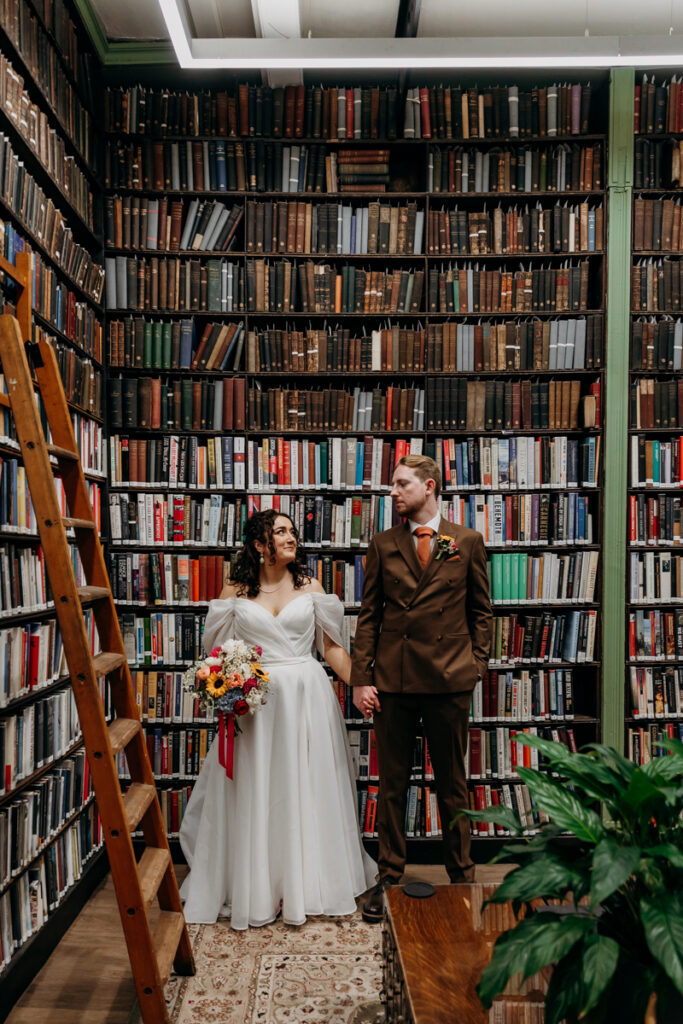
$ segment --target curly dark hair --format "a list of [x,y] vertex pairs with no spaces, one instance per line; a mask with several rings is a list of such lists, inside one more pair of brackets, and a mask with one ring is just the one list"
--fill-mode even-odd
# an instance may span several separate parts
[[241,596],[245,594],[252,599],[260,593],[260,556],[254,545],[254,540],[264,544],[274,557],[273,531],[276,518],[282,516],[292,522],[297,543],[296,555],[293,561],[286,566],[292,576],[295,588],[300,588],[312,575],[303,560],[303,552],[299,542],[299,535],[295,525],[288,515],[273,509],[252,513],[245,526],[243,547],[239,551],[231,568],[230,581],[237,585],[237,593]]

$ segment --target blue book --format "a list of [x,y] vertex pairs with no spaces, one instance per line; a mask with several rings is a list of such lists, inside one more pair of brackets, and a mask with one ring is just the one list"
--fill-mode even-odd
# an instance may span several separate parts
[[354,594],[354,600],[357,605],[361,602],[364,578],[363,555],[356,555],[354,558],[355,579]]
[[329,483],[328,466],[328,442],[323,440],[320,444],[320,486],[327,487]]
[[226,153],[225,142],[221,141],[216,141],[215,146],[216,185],[216,191],[227,191],[227,174]]
[[354,213],[351,218],[351,228],[350,249],[350,253],[355,255],[356,251],[356,229],[357,225],[356,214]]
[[192,360],[193,347],[195,335],[194,322],[192,319],[182,319],[180,326],[180,341],[179,368],[190,368]]
[[309,152],[309,147],[301,144],[300,151],[298,169],[298,184],[297,191],[301,193],[305,191],[306,176]]
[[364,454],[365,447],[364,442],[359,440],[356,445],[356,467],[355,486],[362,489],[363,481],[363,476]]

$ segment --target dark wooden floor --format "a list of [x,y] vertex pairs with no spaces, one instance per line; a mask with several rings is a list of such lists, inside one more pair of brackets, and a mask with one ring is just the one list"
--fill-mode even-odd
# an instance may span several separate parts
[[[8,1024],[136,1024],[139,1020],[135,990],[111,881],[109,876],[91,898],[75,921],[65,934],[55,951],[6,1019]],[[421,865],[406,871],[405,879],[418,878],[438,883],[448,882],[443,867]],[[478,866],[477,881],[491,882],[500,880],[505,870],[500,867]],[[178,866],[177,873],[182,880],[188,868]]]

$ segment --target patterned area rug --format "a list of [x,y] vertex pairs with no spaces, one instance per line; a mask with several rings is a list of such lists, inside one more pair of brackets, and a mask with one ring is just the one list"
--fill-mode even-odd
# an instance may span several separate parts
[[233,931],[226,920],[213,925],[189,926],[198,973],[192,978],[172,978],[166,990],[172,1024],[374,1024],[383,1017],[379,997],[381,978],[381,928],[364,924],[358,912],[349,918],[312,918],[302,927],[292,927],[277,921],[271,925],[242,932]]

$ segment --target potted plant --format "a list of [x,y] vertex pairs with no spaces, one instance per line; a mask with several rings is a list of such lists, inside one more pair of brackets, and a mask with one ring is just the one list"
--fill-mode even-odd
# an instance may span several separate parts
[[[595,743],[574,754],[564,746],[529,734],[518,734],[515,740],[536,747],[545,760],[538,770],[518,766],[517,774],[528,787],[535,805],[552,819],[526,840],[517,813],[504,806],[461,812],[474,820],[493,822],[509,830],[515,841],[507,842],[494,860],[515,865],[489,902],[510,902],[520,918],[516,926],[500,935],[477,989],[486,1009],[517,973],[527,978],[551,963],[554,967],[546,998],[546,1024],[569,1020],[642,1024],[652,1017],[652,994],[656,992],[657,1022],[683,1020],[683,743],[671,740],[664,745],[671,752],[638,767],[611,748]],[[561,914],[539,912],[551,899],[567,903]]]

